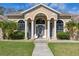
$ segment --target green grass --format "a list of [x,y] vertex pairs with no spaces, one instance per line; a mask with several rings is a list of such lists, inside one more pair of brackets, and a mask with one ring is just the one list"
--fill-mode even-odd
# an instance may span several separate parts
[[49,43],[48,45],[51,50],[55,56],[79,56],[79,43]]
[[0,41],[0,56],[31,56],[33,51],[34,46],[33,42],[18,42],[6,41]]

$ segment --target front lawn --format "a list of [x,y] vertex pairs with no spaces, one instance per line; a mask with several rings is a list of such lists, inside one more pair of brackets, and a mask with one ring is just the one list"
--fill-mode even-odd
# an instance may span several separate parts
[[0,41],[0,56],[31,56],[33,51],[34,45],[34,43],[32,42],[22,42],[12,41],[14,42],[10,41]]
[[49,43],[48,45],[51,50],[55,56],[79,56],[79,43]]

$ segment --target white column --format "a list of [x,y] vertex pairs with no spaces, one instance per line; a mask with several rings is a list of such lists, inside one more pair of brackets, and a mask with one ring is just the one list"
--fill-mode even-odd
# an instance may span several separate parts
[[27,39],[27,33],[28,29],[27,24],[27,20],[25,20],[25,39]]
[[56,33],[56,20],[54,20],[54,29],[53,30],[54,40],[57,40]]
[[48,20],[47,23],[48,26],[47,27],[48,31],[47,29],[48,39],[50,39],[50,20]]
[[34,21],[32,19],[31,24],[31,39],[34,39]]

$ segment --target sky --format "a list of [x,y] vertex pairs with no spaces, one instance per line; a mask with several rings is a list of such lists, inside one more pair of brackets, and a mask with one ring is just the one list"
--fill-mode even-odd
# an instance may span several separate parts
[[[45,3],[46,5],[60,12],[64,13],[79,14],[79,3]],[[31,8],[33,6],[36,5],[36,4],[33,3],[0,3],[0,6],[6,7],[5,8],[15,8],[16,10],[23,9],[25,10]],[[38,4],[38,3],[37,4]]]

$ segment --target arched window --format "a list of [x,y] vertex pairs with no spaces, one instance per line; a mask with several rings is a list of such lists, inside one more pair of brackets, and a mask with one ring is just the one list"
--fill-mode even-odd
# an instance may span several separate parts
[[25,28],[25,22],[23,20],[19,20],[18,23],[18,29],[20,30],[24,30]]
[[63,30],[63,21],[62,20],[58,20],[56,24],[57,30],[57,32],[62,32]]
[[36,24],[45,24],[45,19],[46,21],[47,17],[46,15],[42,13],[38,13],[35,17],[35,20]]
[[42,18],[40,18],[36,20],[36,24],[45,24],[45,20],[42,20]]

